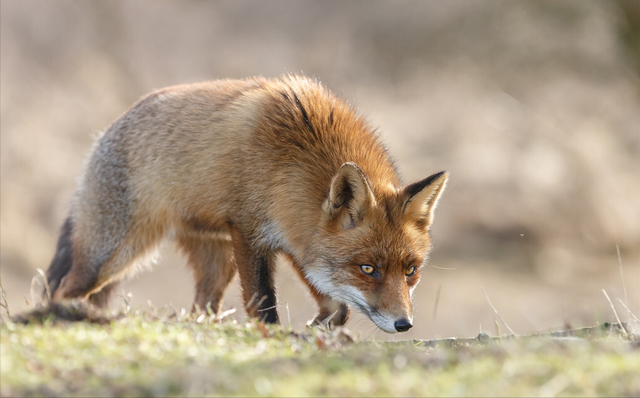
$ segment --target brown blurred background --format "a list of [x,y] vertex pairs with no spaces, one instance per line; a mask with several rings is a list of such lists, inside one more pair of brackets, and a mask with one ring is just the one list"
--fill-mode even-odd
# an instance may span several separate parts
[[[94,138],[142,95],[161,87],[188,82],[259,75],[273,77],[292,71],[316,77],[357,107],[378,127],[407,182],[446,168],[452,177],[436,214],[433,257],[415,296],[415,329],[396,338],[426,338],[496,333],[495,317],[482,292],[482,285],[504,319],[519,334],[615,320],[601,289],[607,289],[623,319],[628,319],[619,297],[640,315],[640,1],[225,1],[1,1],[1,242],[1,276],[13,313],[25,309],[36,268],[47,269],[84,158]],[[165,305],[190,308],[193,292],[191,277],[171,244],[167,244],[155,269],[121,285],[136,306]],[[277,275],[281,318],[299,328],[315,314],[315,304],[284,263]],[[368,321],[356,316],[348,326],[366,337],[386,338]],[[225,308],[240,307],[237,280],[226,297]],[[615,245],[620,247],[627,298],[623,290]]]

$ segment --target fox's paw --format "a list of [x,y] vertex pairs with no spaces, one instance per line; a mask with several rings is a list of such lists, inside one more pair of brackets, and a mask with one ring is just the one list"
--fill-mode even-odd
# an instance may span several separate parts
[[332,328],[342,326],[346,323],[350,315],[349,310],[346,306],[341,308],[331,313],[321,312],[312,320],[307,323],[307,327],[323,327],[331,329]]

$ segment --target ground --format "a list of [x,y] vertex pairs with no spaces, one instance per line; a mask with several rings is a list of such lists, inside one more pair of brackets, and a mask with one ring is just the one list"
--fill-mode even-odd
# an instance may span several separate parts
[[563,337],[490,338],[486,335],[464,340],[388,342],[361,340],[340,329],[331,331],[316,328],[296,331],[284,327],[217,319],[207,314],[195,315],[155,309],[106,316],[79,306],[66,305],[14,318],[12,322],[5,317],[0,327],[0,392],[2,396],[161,396],[171,395],[360,396],[476,396],[569,395],[638,396],[640,391],[640,344],[608,325],[597,328],[599,332]]

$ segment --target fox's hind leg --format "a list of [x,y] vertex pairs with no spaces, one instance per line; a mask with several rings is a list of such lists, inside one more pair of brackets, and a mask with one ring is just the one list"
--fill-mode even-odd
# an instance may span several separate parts
[[[82,220],[75,220],[68,248],[71,252],[71,264],[67,272],[57,281],[56,288],[53,293],[53,300],[78,298],[88,299],[91,303],[100,307],[107,307],[110,296],[118,281],[134,271],[134,265],[153,252],[162,236],[162,227],[152,228],[133,225],[129,225],[121,231],[103,231],[96,227],[83,228]],[[55,258],[50,270],[54,269]]]
[[231,242],[223,238],[209,237],[203,234],[183,235],[177,239],[179,247],[187,254],[189,267],[193,270],[195,281],[195,296],[193,310],[206,310],[208,304],[214,313],[219,313],[222,305],[222,300],[224,293],[236,274],[236,266]]
[[158,205],[156,195],[146,187],[150,184],[147,178],[143,179],[139,166],[129,164],[136,157],[129,153],[130,140],[135,134],[126,132],[135,126],[134,119],[139,116],[131,116],[132,112],[121,118],[110,127],[96,143],[74,196],[71,208],[71,215],[65,224],[58,245],[58,250],[48,273],[56,286],[53,298],[87,298],[97,294],[93,301],[100,305],[106,305],[113,284],[131,272],[138,261],[155,249],[169,222],[169,215],[163,207]]
[[105,286],[99,291],[90,295],[88,299],[91,304],[97,307],[102,308],[106,308],[108,305],[111,298],[112,294],[115,289],[119,284],[117,280],[116,282],[112,282]]

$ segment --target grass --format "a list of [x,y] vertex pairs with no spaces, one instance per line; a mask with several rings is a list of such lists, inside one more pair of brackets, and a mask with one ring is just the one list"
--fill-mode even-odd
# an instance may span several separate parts
[[395,343],[354,340],[346,331],[311,329],[297,332],[278,326],[222,320],[205,315],[163,314],[156,310],[118,316],[110,320],[98,313],[86,312],[83,307],[67,305],[14,319],[22,323],[3,321],[0,327],[0,392],[2,396],[108,396],[227,395],[305,396],[327,395],[348,396],[400,396],[433,395],[457,396],[576,395],[635,396],[640,395],[640,344],[625,338],[613,328],[588,338],[553,338],[542,336],[506,340],[494,339],[444,340],[437,342],[413,342]]

